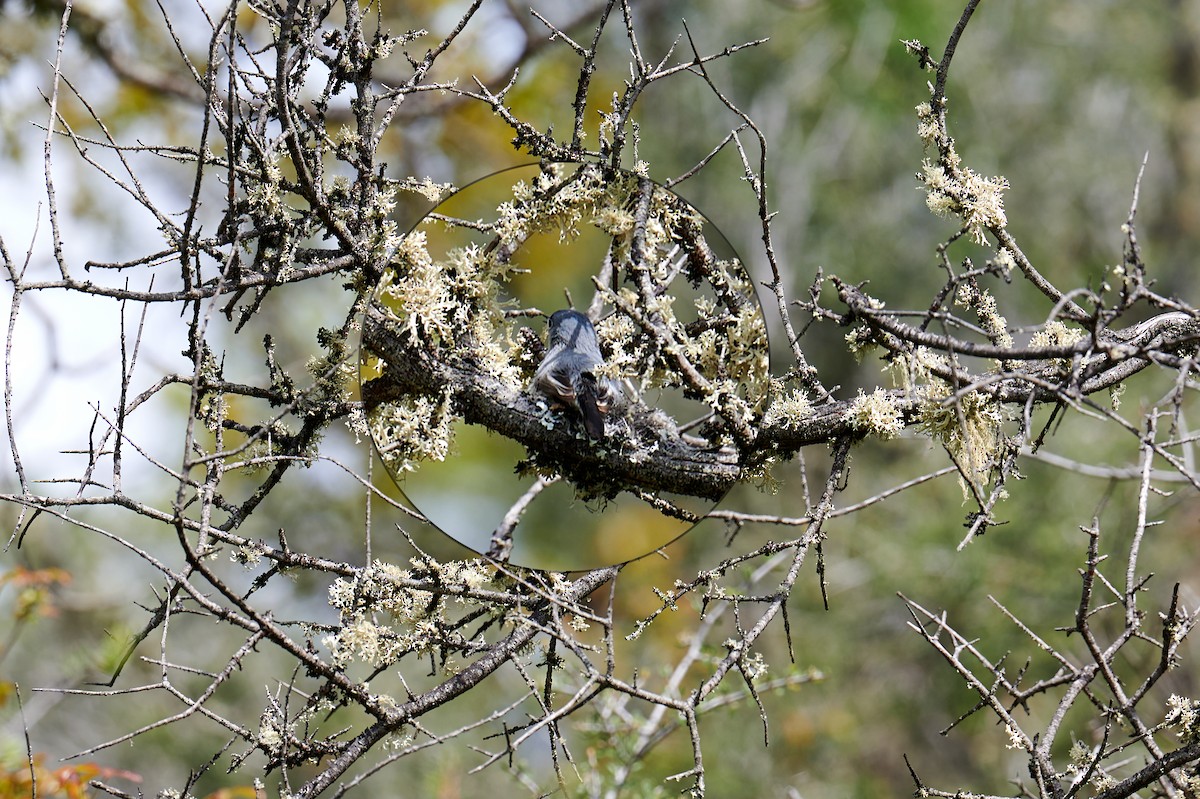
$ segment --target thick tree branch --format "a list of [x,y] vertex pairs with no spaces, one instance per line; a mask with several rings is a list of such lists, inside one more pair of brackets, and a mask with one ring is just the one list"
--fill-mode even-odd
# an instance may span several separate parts
[[470,424],[480,424],[525,446],[538,466],[560,472],[582,488],[606,497],[627,489],[663,491],[715,500],[721,498],[743,473],[734,451],[703,449],[692,446],[676,430],[654,419],[648,410],[633,408],[628,418],[637,438],[616,434],[601,445],[585,440],[577,428],[544,408],[532,394],[512,390],[484,368],[427,350],[391,328],[385,315],[374,305],[367,310],[363,326],[363,346],[388,364],[383,375],[363,385],[363,399],[368,407],[408,394],[452,396],[455,410]]

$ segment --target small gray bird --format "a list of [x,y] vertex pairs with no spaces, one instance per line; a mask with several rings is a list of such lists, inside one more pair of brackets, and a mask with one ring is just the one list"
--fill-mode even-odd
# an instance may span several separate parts
[[619,390],[609,379],[597,375],[596,369],[604,364],[595,329],[586,315],[574,310],[565,309],[554,312],[549,319],[549,348],[533,378],[532,386],[558,404],[572,406],[581,415],[588,437],[602,440],[605,436],[604,416],[608,414]]

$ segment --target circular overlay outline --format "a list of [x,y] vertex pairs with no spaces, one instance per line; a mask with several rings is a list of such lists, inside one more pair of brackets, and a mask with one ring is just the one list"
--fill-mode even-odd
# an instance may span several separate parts
[[[762,302],[751,275],[730,241],[701,211],[685,199],[660,183],[651,181],[651,198],[662,195],[673,200],[699,220],[701,229],[698,238],[707,246],[710,239],[728,254],[716,260],[731,262],[734,266],[735,276],[742,284],[732,289],[753,305],[757,324],[760,328],[762,347],[754,353],[764,363],[755,376],[761,384],[756,401],[764,407],[770,401],[772,376],[769,334]],[[432,216],[448,205],[463,204],[465,195],[473,189],[479,194],[479,189],[485,182],[494,181],[507,175],[530,172],[529,177],[522,176],[521,183],[508,182],[508,198],[518,200],[513,194],[514,189],[522,185],[533,186],[547,171],[573,169],[573,173],[557,172],[558,185],[549,184],[555,192],[582,176],[585,170],[595,170],[602,186],[618,186],[623,181],[635,182],[643,180],[639,175],[623,170],[614,172],[594,163],[582,162],[557,162],[548,165],[531,162],[494,172],[468,183],[442,199],[432,208],[422,215],[400,239],[403,243],[428,224]],[[576,571],[627,563],[643,558],[677,542],[699,524],[711,510],[721,502],[728,493],[729,488],[720,498],[706,502],[706,506],[695,514],[695,520],[686,525],[687,519],[678,520],[685,524],[667,538],[647,544],[648,548],[630,557],[620,556],[614,563],[545,564],[517,559],[507,561],[511,566],[559,571]],[[370,435],[374,449],[390,478],[408,503],[422,515],[430,527],[458,544],[486,557],[479,548],[444,528],[445,515],[440,513],[431,515],[426,509],[429,504],[415,500],[414,491],[405,488],[406,480],[399,475],[397,469],[383,451],[386,441],[382,446],[374,425],[370,425]],[[628,223],[620,217],[621,207],[600,205],[603,210],[617,216],[600,222],[595,218],[572,218],[565,227],[561,226],[557,229],[561,244],[564,238],[573,238],[583,235],[580,230],[598,232],[610,241],[615,240],[617,234],[604,228],[605,223],[612,226]],[[464,469],[461,453],[457,457],[448,450],[439,457],[422,459],[420,469],[437,468],[439,463],[445,464],[457,459],[456,468]],[[367,358],[378,356],[361,343],[359,351],[359,369],[360,393],[365,380]],[[397,256],[393,254],[385,271],[385,276],[375,288],[372,295],[371,305],[378,303],[388,274],[393,272]],[[511,275],[490,275],[483,278],[498,286],[504,282],[512,289]],[[446,414],[459,426],[455,437],[462,436],[462,428],[474,426],[467,425],[447,410]],[[706,281],[704,285],[708,293],[694,289],[699,297],[713,297],[714,286]],[[614,269],[614,274],[621,275],[629,280],[624,268],[628,259],[622,259]],[[532,236],[527,236],[507,255],[514,259],[521,246],[527,244]],[[606,501],[604,507],[598,510],[587,508],[597,516],[610,512]],[[594,275],[595,271],[576,266],[572,272]],[[461,493],[469,490],[469,486],[460,480],[456,490]],[[752,387],[741,381],[737,387],[748,394]],[[555,425],[562,424],[556,411],[547,411],[555,420]],[[502,523],[505,510],[501,509],[495,524]],[[574,490],[573,484],[560,479],[558,483]],[[520,529],[518,525],[510,532],[509,545],[511,550],[513,533]],[[665,262],[677,261],[684,256],[677,254]],[[510,299],[520,294],[510,290],[506,298]],[[512,329],[507,327],[500,331],[511,335]],[[580,425],[571,421],[580,430],[579,437],[584,438]],[[612,309],[611,298],[604,305]],[[505,500],[505,504],[511,508],[512,500]],[[543,235],[552,231],[538,231],[538,235]],[[499,213],[498,206],[491,209],[494,213]],[[679,300],[672,302],[672,312]],[[583,442],[581,446],[591,446],[590,442]],[[445,264],[444,258],[435,265]],[[520,447],[514,440],[513,445]]]

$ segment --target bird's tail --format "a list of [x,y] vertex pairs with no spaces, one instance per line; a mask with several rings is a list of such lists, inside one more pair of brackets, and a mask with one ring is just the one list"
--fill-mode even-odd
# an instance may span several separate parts
[[585,428],[590,438],[595,439],[604,439],[605,433],[604,416],[600,409],[599,390],[596,377],[589,372],[580,373],[579,382],[576,388],[576,400],[583,419]]

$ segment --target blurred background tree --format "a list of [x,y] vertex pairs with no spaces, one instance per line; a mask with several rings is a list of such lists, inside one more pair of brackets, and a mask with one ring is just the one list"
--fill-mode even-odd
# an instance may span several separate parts
[[[1178,385],[1191,392],[1190,366],[1133,377],[1122,402],[1135,434],[1092,413],[1064,411],[1039,457],[1023,457],[988,534],[959,549],[971,510],[941,448],[917,432],[854,444],[851,475],[835,504],[844,509],[931,473],[940,475],[855,512],[824,519],[819,557],[808,558],[785,612],[753,646],[768,668],[757,683],[769,735],[739,676],[700,722],[709,796],[868,796],[908,794],[912,768],[926,785],[1001,795],[1046,795],[996,719],[978,713],[940,735],[981,700],[908,623],[914,619],[897,593],[946,617],[1014,675],[1029,661],[1030,682],[1053,675],[1059,665],[989,600],[990,596],[1055,646],[1080,656],[1082,636],[1054,632],[1074,624],[1091,527],[1103,530],[1101,553],[1127,558],[1142,513],[1163,523],[1147,531],[1138,573],[1157,575],[1146,586],[1147,634],[1178,583],[1183,609],[1197,607],[1198,499],[1185,415],[1173,419],[1182,469],[1155,460],[1155,493],[1141,477],[1137,417]],[[164,511],[158,519],[105,502],[37,515],[22,490],[12,447],[0,511],[13,534],[4,561],[2,789],[19,796],[34,772],[40,796],[77,795],[83,784],[50,779],[61,757],[116,795],[184,788],[195,796],[272,794],[309,785],[329,761],[269,769],[245,739],[263,741],[271,711],[308,678],[292,653],[259,646],[202,706],[234,727],[195,711],[173,724],[248,638],[173,595],[155,561],[185,572],[171,510],[180,483],[134,451],[135,444],[172,470],[182,463],[191,387],[169,384],[127,422],[119,492]],[[1144,155],[1136,229],[1155,292],[1194,301],[1191,277],[1200,231],[1198,3],[1020,3],[982,4],[960,44],[946,95],[959,154],[981,175],[1006,175],[1008,224],[1029,258],[1057,286],[1098,288],[1124,260],[1125,224]],[[963,2],[770,2],[633,3],[629,18],[648,61],[759,42],[705,66],[711,83],[756,123],[770,146],[766,188],[787,297],[804,301],[819,269],[858,284],[893,307],[923,309],[946,280],[938,249],[958,228],[925,208],[915,107],[931,95],[903,40],[922,40],[938,58]],[[61,2],[0,2],[1,237],[10,282],[57,279],[59,255],[77,278],[139,291],[178,289],[178,270],[162,228],[87,158],[130,183],[121,158],[167,219],[179,225],[200,201],[197,229],[217,236],[229,181],[197,181],[196,153],[214,113],[201,86],[227,8],[123,1],[64,7]],[[434,89],[407,94],[373,153],[385,176],[459,186],[532,158],[494,108],[461,92],[510,87],[502,102],[516,118],[565,140],[573,125],[580,56],[523,7],[492,1],[385,4],[361,9],[371,31],[424,31],[373,64],[376,87],[404,86],[422,57],[469,20],[423,78]],[[567,655],[539,638],[521,670],[502,670],[361,765],[395,754],[395,761],[349,790],[453,797],[554,789],[558,767],[566,795],[661,796],[691,786],[693,745],[678,716],[621,693],[605,693],[508,757],[476,772],[538,713],[527,706],[502,712],[524,689],[566,699],[545,683],[546,663]],[[41,484],[47,496],[104,495],[112,486],[113,412],[168,373],[190,374],[193,307],[36,290],[11,294],[6,402],[27,480],[55,480],[103,460],[99,485]],[[417,548],[444,563],[475,555],[404,512],[366,437],[332,424],[308,468],[290,470],[236,530],[245,539],[324,558],[326,568],[258,564],[253,547],[219,549],[227,580],[316,647],[341,624],[328,589],[376,560],[409,568]],[[728,654],[722,643],[754,620],[686,598],[627,641],[675,584],[796,532],[717,515],[663,551],[625,566],[615,587],[592,594],[591,610],[613,619],[622,680],[687,694]],[[308,361],[332,357],[318,330],[344,327],[356,290],[345,273],[331,272],[268,290],[241,320],[254,295],[217,303],[209,341],[225,382],[257,386],[264,381],[265,335],[279,372],[303,376]],[[632,114],[650,177],[667,182],[704,160],[742,121],[695,75],[650,84]],[[736,148],[726,145],[696,174],[672,187],[723,232],[757,281],[772,279],[759,216]],[[586,48],[606,7],[612,16],[597,45],[584,146],[597,147],[601,117],[629,78],[630,46],[617,4],[540,4],[535,11]],[[718,507],[762,516],[804,517],[820,495],[838,450],[818,444],[772,470],[777,491],[742,483]],[[840,399],[890,383],[877,356],[851,357],[842,327],[827,319],[805,332],[803,352]],[[401,687],[360,663],[345,672],[404,702],[472,660],[462,652],[449,667],[432,655],[405,660]],[[1048,308],[1025,280],[989,283],[1019,341],[1048,320]],[[255,45],[275,37],[288,5],[232,8],[248,74]],[[1090,748],[1110,742],[1101,720],[1075,709],[1052,755],[1066,764],[1074,738]],[[1182,663],[1154,687],[1162,723],[1168,695],[1197,696],[1193,644],[1183,642]],[[323,736],[370,723],[371,715],[344,698],[312,716]],[[400,190],[390,214],[403,232],[435,206],[435,197]],[[222,474],[224,497],[253,496],[273,466]],[[769,294],[761,289],[776,367],[788,364],[789,345]],[[229,393],[228,419],[271,419],[267,402]],[[1158,661],[1150,645],[1115,664],[1135,685]],[[779,582],[763,562],[751,562],[725,579],[755,588]],[[955,241],[949,260],[984,265],[995,246]],[[1055,706],[1043,696],[1014,711],[1038,730]],[[102,268],[144,258],[140,265],[172,264],[152,289],[138,270]],[[326,124],[331,136],[355,122],[351,108],[334,104]],[[147,625],[158,607],[171,608],[169,627]],[[817,300],[832,309],[837,292],[826,282]],[[562,734],[573,762],[551,757]],[[164,666],[168,630],[177,663]],[[57,134],[45,133],[54,97]],[[1135,307],[1126,325],[1151,313]]]

